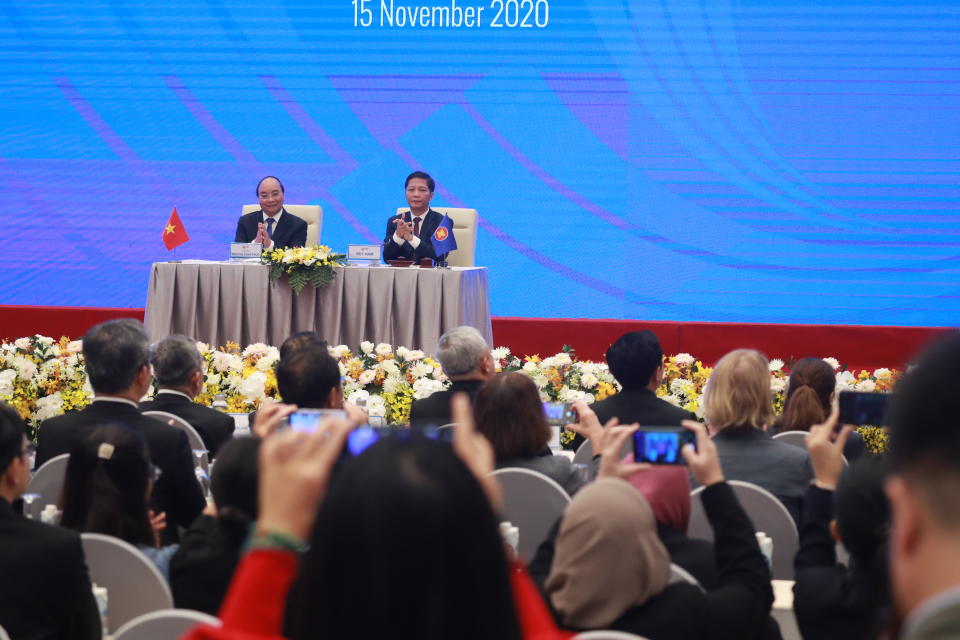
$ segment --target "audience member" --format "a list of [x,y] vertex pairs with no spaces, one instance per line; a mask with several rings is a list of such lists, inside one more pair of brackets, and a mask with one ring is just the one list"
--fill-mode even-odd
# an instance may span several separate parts
[[259,516],[249,553],[243,558],[221,612],[222,628],[201,627],[188,634],[189,640],[239,638],[249,640],[275,638],[279,636],[287,591],[298,565],[296,551],[306,548],[302,541],[310,536],[296,587],[289,595],[286,636],[294,640],[309,638],[353,638],[358,640],[396,638],[480,640],[517,638],[550,640],[569,637],[556,631],[548,612],[522,568],[508,563],[496,519],[497,486],[490,476],[494,458],[489,443],[473,430],[468,398],[456,396],[453,414],[457,425],[453,447],[417,436],[382,440],[348,463],[328,482],[333,464],[340,456],[349,426],[339,421],[326,422],[316,434],[285,431],[268,437],[262,444]]
[[427,397],[414,401],[411,406],[410,423],[412,427],[440,426],[450,423],[450,400],[455,393],[465,392],[473,402],[482,384],[495,373],[496,368],[489,346],[478,330],[469,326],[461,326],[450,330],[440,337],[436,354],[445,374],[452,383],[448,389],[436,392]]
[[[889,525],[889,508],[884,492],[886,461],[883,456],[867,456],[856,462],[846,471],[842,455],[845,441],[854,431],[848,426],[841,431],[835,443],[830,442],[837,423],[837,410],[833,409],[827,421],[812,427],[807,442],[816,480],[806,493],[800,530],[800,548],[795,559],[794,612],[803,637],[812,640],[865,640],[877,638],[882,616],[889,612],[886,547]],[[849,568],[837,563],[835,550],[837,541],[841,541],[850,553]]]
[[803,495],[813,477],[808,454],[800,448],[775,440],[766,432],[765,427],[771,423],[774,415],[770,386],[769,368],[766,358],[757,351],[742,349],[729,352],[718,361],[708,382],[704,397],[706,422],[711,432],[727,478],[756,484],[776,496],[789,510],[795,521],[799,523]]
[[158,384],[158,390],[155,399],[139,403],[140,411],[160,411],[176,415],[194,427],[203,440],[211,460],[215,457],[220,447],[233,437],[234,423],[230,416],[194,402],[194,398],[205,389],[205,362],[194,341],[183,335],[172,335],[159,342],[154,349],[151,358],[153,372]]
[[[639,424],[643,426],[679,426],[684,419],[697,420],[695,415],[657,397],[656,393],[663,376],[663,353],[657,336],[648,330],[625,333],[606,350],[606,359],[611,373],[623,388],[620,392],[603,400],[593,403],[592,407],[602,425],[614,418],[621,424]],[[574,440],[574,448],[578,448],[584,439],[579,434]]]
[[561,455],[554,456],[548,446],[552,433],[545,416],[537,387],[528,376],[518,372],[496,373],[480,389],[475,399],[474,410],[477,430],[491,442],[496,456],[496,468],[515,467],[526,468],[543,474],[552,479],[572,495],[586,482],[586,478],[572,464],[569,458]]
[[960,379],[955,371],[960,358],[960,335],[954,332],[931,347],[897,385],[891,405],[891,476],[885,485],[891,509],[890,562],[891,587],[898,615],[903,622],[901,637],[907,640],[929,640],[960,637],[960,491],[960,431],[957,424],[957,399],[960,395]]
[[183,535],[179,548],[172,558],[170,569],[171,586],[176,607],[197,610],[216,615],[227,591],[252,523],[256,521],[258,481],[257,464],[261,439],[244,437],[232,440],[223,447],[211,474],[211,489],[214,502]]
[[13,639],[40,638],[54,640],[89,640],[101,638],[101,624],[98,609],[94,599],[80,539],[76,532],[30,520],[16,513],[11,505],[27,488],[30,477],[30,465],[24,423],[10,406],[0,402],[0,577],[0,624]]
[[276,373],[278,390],[285,403],[293,404],[300,408],[329,409],[342,409],[344,404],[340,370],[337,362],[329,353],[325,345],[307,343],[290,351],[277,362]]
[[705,592],[688,582],[669,584],[670,557],[657,536],[653,512],[642,495],[622,479],[643,465],[622,468],[617,460],[623,443],[638,427],[606,429],[600,473],[600,478],[577,494],[563,516],[546,585],[551,604],[563,626],[573,630],[616,629],[652,638],[671,640],[756,637],[766,627],[773,598],[768,568],[757,544],[753,527],[724,478],[717,452],[702,425],[688,421],[684,424],[697,433],[697,449],[687,445],[683,452],[691,472],[706,488],[701,497],[715,534],[716,563],[719,570],[719,585]]
[[309,346],[326,347],[328,343],[322,339],[313,331],[301,331],[290,335],[281,345],[279,349],[279,359],[284,359],[301,349]]
[[[836,377],[833,368],[820,358],[804,358],[795,363],[791,368],[783,413],[772,428],[775,433],[787,431],[809,431],[812,426],[824,422],[829,414],[835,398]],[[861,457],[865,451],[865,444],[859,433],[853,430],[847,440],[843,452],[849,463]]]
[[166,514],[168,526],[164,533],[165,541],[175,541],[178,527],[188,527],[206,506],[203,493],[194,473],[193,457],[185,432],[141,414],[137,405],[150,386],[149,341],[141,323],[129,319],[106,321],[91,328],[83,338],[83,352],[87,376],[94,392],[94,400],[86,409],[45,420],[39,431],[36,463],[38,467],[52,457],[69,452],[76,441],[87,437],[94,428],[107,424],[121,424],[140,432],[146,440],[152,462],[160,468],[162,476],[154,487],[151,503],[155,512]]
[[155,515],[148,509],[148,497],[160,470],[151,464],[146,442],[140,433],[121,425],[108,425],[96,428],[75,441],[71,449],[64,484],[61,525],[85,533],[98,533],[116,537],[133,545],[150,558],[164,576],[169,580],[169,563],[177,545],[160,546],[159,530],[165,527],[164,515]]

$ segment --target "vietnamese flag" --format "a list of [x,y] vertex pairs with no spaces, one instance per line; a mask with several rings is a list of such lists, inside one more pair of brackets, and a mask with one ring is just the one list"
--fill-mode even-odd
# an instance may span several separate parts
[[179,217],[176,207],[174,207],[162,235],[163,242],[169,251],[186,242],[190,239]]

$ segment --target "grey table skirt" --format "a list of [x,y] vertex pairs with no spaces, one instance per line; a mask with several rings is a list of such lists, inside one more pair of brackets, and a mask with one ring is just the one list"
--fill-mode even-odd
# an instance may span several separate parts
[[186,262],[180,263],[155,263],[152,267],[146,311],[146,328],[153,341],[174,333],[181,333],[216,347],[233,340],[243,346],[260,341],[277,347],[294,331],[313,330],[332,345],[344,344],[354,348],[362,341],[383,342],[434,353],[440,334],[461,324],[476,327],[492,346],[488,276],[486,268],[427,269],[382,267],[338,267],[331,285],[315,289],[309,284],[296,296],[283,277],[275,283],[270,282],[267,267],[258,263]]

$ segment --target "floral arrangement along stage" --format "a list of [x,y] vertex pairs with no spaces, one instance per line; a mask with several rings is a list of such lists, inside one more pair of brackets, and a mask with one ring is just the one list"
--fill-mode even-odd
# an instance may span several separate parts
[[330,248],[322,245],[313,245],[306,247],[299,247],[286,249],[280,248],[265,250],[261,256],[261,262],[270,267],[269,276],[272,282],[276,282],[282,274],[286,274],[290,285],[294,292],[298,295],[308,283],[312,284],[315,288],[328,285],[333,280],[334,274],[333,266],[345,264],[346,260],[345,254],[332,253]]
[[[93,393],[85,377],[80,341],[35,336],[0,345],[0,399],[12,404],[34,430],[47,418],[88,405]],[[355,351],[346,345],[328,347],[332,356],[338,360],[346,399],[364,405],[370,415],[382,417],[389,424],[407,424],[412,402],[449,386],[438,362],[421,351],[363,341]],[[244,347],[232,342],[217,350],[199,342],[198,347],[206,363],[205,388],[196,401],[209,407],[221,395],[229,412],[239,413],[253,411],[264,398],[279,399],[274,368],[279,356],[278,348],[260,343]],[[606,364],[576,360],[571,349],[545,358],[534,355],[520,358],[501,346],[491,351],[499,371],[520,371],[534,380],[544,401],[566,402],[602,400],[620,390]],[[688,354],[678,354],[664,359],[664,378],[657,392],[658,396],[702,417],[701,395],[712,370]],[[824,358],[837,371],[837,389],[890,392],[901,374],[891,369],[848,371],[833,358]],[[789,372],[783,360],[770,360],[771,390],[776,411],[782,410]],[[886,432],[874,427],[859,428],[872,452],[886,449]],[[572,434],[566,431],[562,440],[572,441]]]

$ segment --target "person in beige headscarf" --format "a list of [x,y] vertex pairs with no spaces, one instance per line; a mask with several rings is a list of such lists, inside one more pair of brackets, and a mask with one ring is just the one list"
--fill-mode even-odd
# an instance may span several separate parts
[[[562,518],[545,587],[549,601],[560,623],[571,630],[618,629],[656,640],[746,639],[764,636],[773,597],[769,571],[757,544],[752,525],[724,478],[716,449],[702,424],[686,420],[683,425],[697,433],[697,447],[685,446],[683,454],[689,468],[699,483],[706,487],[702,495],[705,511],[714,529],[716,561],[719,572],[719,586],[707,592],[690,583],[668,584],[670,558],[657,536],[655,517],[643,496],[621,478],[638,471],[639,465],[623,465],[616,454],[625,439],[637,430],[637,426],[604,428],[604,453],[608,448],[615,454],[602,456],[599,480],[577,493]],[[596,420],[592,412],[580,412],[580,422]]]

